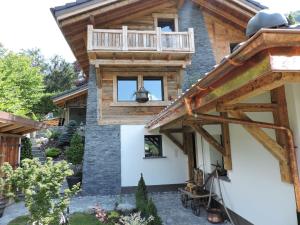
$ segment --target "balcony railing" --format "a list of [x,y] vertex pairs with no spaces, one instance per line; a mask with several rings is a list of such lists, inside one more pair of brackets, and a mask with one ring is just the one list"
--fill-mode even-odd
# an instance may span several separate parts
[[88,38],[87,51],[121,51],[128,52],[132,51],[139,52],[179,52],[194,53],[194,33],[193,28],[189,28],[187,32],[162,32],[160,27],[153,31],[146,31],[128,30],[127,26],[123,26],[122,30],[110,29],[93,29],[93,26],[89,25],[88,28]]

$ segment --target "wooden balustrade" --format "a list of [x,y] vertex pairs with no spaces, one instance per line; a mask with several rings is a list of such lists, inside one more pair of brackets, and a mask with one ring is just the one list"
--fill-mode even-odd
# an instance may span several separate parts
[[181,52],[194,53],[194,35],[193,28],[191,28],[186,32],[162,32],[159,27],[154,31],[146,31],[128,30],[126,26],[122,26],[122,30],[110,29],[93,29],[93,25],[88,25],[88,36],[87,51],[133,51],[170,52]]

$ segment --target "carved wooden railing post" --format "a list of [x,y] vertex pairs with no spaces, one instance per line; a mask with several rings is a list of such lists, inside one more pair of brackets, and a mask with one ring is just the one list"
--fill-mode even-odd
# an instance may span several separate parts
[[156,36],[157,42],[157,51],[162,51],[162,47],[161,34],[161,28],[159,27],[158,26],[156,30],[157,38]]
[[88,25],[87,30],[88,38],[87,45],[87,49],[88,51],[93,50],[93,25]]
[[194,29],[193,28],[189,28],[188,30],[189,36],[189,44],[190,50],[191,52],[195,52],[194,37]]
[[122,44],[122,49],[123,51],[127,51],[128,49],[128,37],[127,39],[128,35],[128,28],[127,26],[123,26],[122,29],[122,41],[123,39]]

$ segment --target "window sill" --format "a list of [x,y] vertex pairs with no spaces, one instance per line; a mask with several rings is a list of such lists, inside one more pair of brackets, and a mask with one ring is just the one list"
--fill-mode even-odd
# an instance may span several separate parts
[[145,107],[150,106],[166,106],[170,104],[170,102],[168,101],[149,101],[145,103],[131,102],[115,102],[110,104],[111,107],[140,107],[147,106]]
[[157,159],[168,158],[165,156],[159,156],[155,157],[143,157],[143,159]]

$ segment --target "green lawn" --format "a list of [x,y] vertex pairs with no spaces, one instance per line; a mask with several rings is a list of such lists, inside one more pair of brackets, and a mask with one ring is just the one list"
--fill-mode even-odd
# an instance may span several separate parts
[[[95,216],[82,213],[76,213],[70,216],[70,225],[104,225],[96,219]],[[8,225],[26,225],[26,221],[28,221],[28,217],[26,216],[21,216],[23,217],[19,217],[10,222]]]

